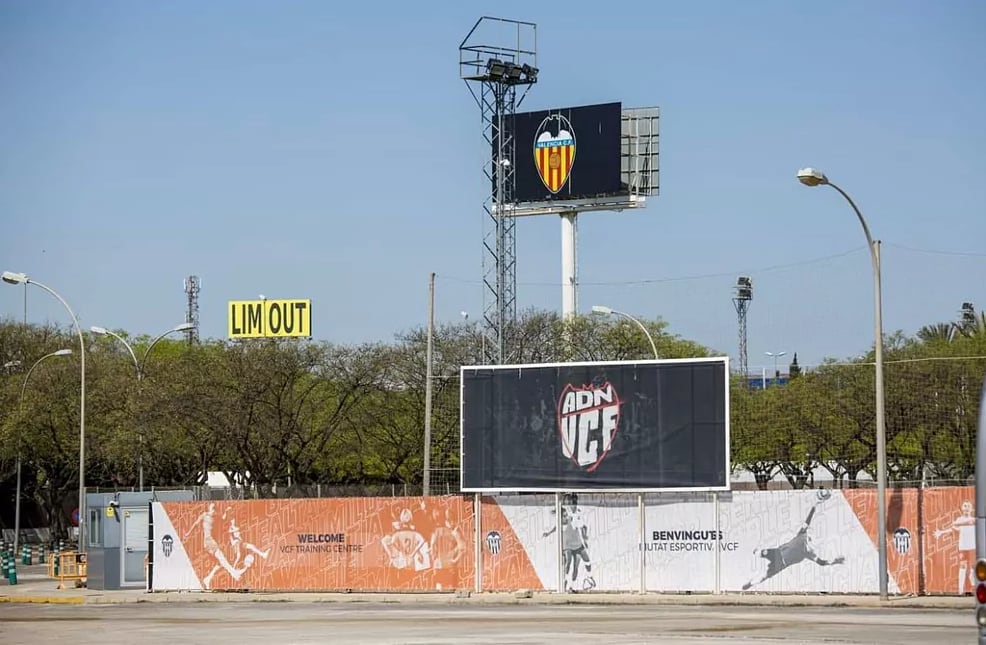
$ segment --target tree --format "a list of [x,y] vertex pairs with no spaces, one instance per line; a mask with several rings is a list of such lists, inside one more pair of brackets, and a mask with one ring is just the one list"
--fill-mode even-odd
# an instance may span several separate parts
[[757,487],[761,490],[766,490],[770,482],[778,470],[777,436],[775,432],[777,427],[773,421],[767,391],[755,391],[745,386],[740,377],[734,377],[731,382],[730,397],[731,458],[733,472],[743,469],[753,474]]

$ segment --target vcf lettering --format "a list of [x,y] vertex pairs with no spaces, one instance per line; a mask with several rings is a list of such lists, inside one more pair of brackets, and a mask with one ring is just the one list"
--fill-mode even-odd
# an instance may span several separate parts
[[267,300],[254,301],[230,301],[229,306],[229,338],[292,337],[311,336],[311,311],[310,300]]
[[600,386],[577,387],[566,385],[559,400],[559,430],[561,438],[563,456],[572,460],[580,467],[590,472],[595,470],[612,448],[619,424],[622,404],[614,387],[608,382]]

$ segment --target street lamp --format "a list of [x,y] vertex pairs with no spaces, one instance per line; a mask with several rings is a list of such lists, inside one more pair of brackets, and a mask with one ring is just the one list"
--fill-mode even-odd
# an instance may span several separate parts
[[883,343],[881,277],[880,242],[873,240],[867,223],[859,209],[846,192],[832,182],[819,170],[811,168],[803,168],[797,172],[798,181],[807,186],[828,185],[838,191],[848,202],[854,211],[863,229],[871,256],[874,284],[875,383],[875,398],[877,461],[878,548],[879,552],[879,586],[881,599],[886,600],[888,596],[886,507],[886,450],[883,371]]
[[774,361],[774,374],[775,384],[779,374],[777,367],[778,358],[782,357],[786,355],[786,351],[777,352],[777,353],[768,351],[764,354],[769,357],[773,357]]
[[81,375],[80,396],[80,436],[79,443],[78,526],[78,549],[80,553],[84,551],[85,497],[85,387],[86,381],[85,358],[85,340],[77,318],[68,304],[61,296],[48,286],[29,278],[26,274],[4,271],[0,276],[3,282],[14,285],[21,284],[33,284],[46,291],[58,300],[65,308],[69,314],[77,330],[80,344],[80,371]]
[[655,359],[660,359],[655,343],[649,331],[640,321],[629,314],[621,311],[615,310],[609,307],[598,305],[594,305],[591,312],[600,314],[609,315],[615,314],[626,318],[636,323],[644,333],[649,341],[655,357]]
[[[14,553],[17,554],[19,542],[20,519],[22,476],[21,435],[19,428],[18,431],[16,451],[16,481],[15,504],[14,539]],[[25,376],[19,398],[18,403],[18,410],[20,410],[22,405],[28,382],[33,371],[44,360],[51,357],[67,356],[72,354],[72,349],[61,349],[43,356],[34,363]],[[20,361],[13,361],[10,363],[6,363],[5,367],[11,366],[12,364],[19,365]]]
[[[140,393],[140,387],[144,374],[144,367],[151,349],[163,338],[173,333],[185,332],[195,327],[195,323],[187,322],[179,325],[157,336],[148,346],[139,362],[131,345],[122,337],[114,332],[103,327],[91,326],[90,331],[98,335],[108,335],[120,341],[126,348],[130,354],[134,363],[138,385],[138,397]],[[141,428],[138,432],[139,442],[138,460],[139,466],[139,491],[143,492],[144,486],[143,459],[143,432]]]

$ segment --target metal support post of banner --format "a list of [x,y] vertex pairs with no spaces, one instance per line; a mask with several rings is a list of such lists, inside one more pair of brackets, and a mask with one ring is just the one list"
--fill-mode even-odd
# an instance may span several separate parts
[[640,549],[640,569],[639,594],[646,594],[646,530],[645,501],[643,493],[638,493],[638,505]]
[[714,563],[715,567],[714,580],[714,588],[713,593],[718,596],[721,592],[720,578],[721,574],[721,553],[722,547],[720,515],[719,508],[719,496],[718,492],[713,492],[713,505],[715,516],[715,554]]
[[482,535],[482,524],[481,515],[482,511],[481,500],[481,493],[475,493],[474,501],[475,533],[475,540],[474,557],[475,561],[474,572],[474,591],[481,594],[483,585],[483,566]]
[[431,494],[430,486],[431,476],[430,472],[431,466],[432,421],[433,397],[433,347],[434,325],[435,281],[435,272],[431,272],[429,279],[429,301],[427,334],[426,357],[425,404],[424,434],[423,473],[423,496],[427,497]]
[[556,492],[555,495],[555,514],[556,520],[555,535],[556,539],[557,587],[559,593],[565,593],[565,574],[562,533],[563,529],[562,523],[561,500],[561,494]]

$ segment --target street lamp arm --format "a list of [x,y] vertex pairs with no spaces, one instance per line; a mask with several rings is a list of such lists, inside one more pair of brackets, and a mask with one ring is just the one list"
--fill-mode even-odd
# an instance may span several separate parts
[[146,349],[143,354],[138,372],[142,374],[149,355],[153,347],[160,341],[169,335],[181,330],[175,329],[171,329],[161,334],[154,339],[152,341]]
[[33,279],[28,278],[26,282],[33,284],[43,289],[53,296],[62,304],[69,314],[77,331],[80,344],[80,350],[83,358],[85,354],[84,336],[76,316],[71,308],[65,300],[51,288]]
[[138,360],[132,347],[122,336],[110,330],[106,330],[106,334],[111,336],[121,342],[126,348],[132,357],[138,380],[141,378],[142,367],[138,362]]
[[853,209],[862,227],[871,251],[872,253],[874,242],[870,232],[869,228],[865,219],[861,212],[847,192],[842,189],[837,185],[829,181],[828,184],[829,185],[840,193],[848,202]]
[[643,332],[647,338],[651,346],[653,352],[656,360],[660,358],[655,343],[651,334],[644,324],[641,321],[627,313],[616,310],[610,310],[615,314],[623,316],[634,322]]
[[28,382],[32,373],[39,364],[50,357],[65,355],[67,354],[61,350],[50,353],[44,356],[43,356],[34,363],[25,375],[20,394],[20,397],[18,401],[18,408],[22,404]]

